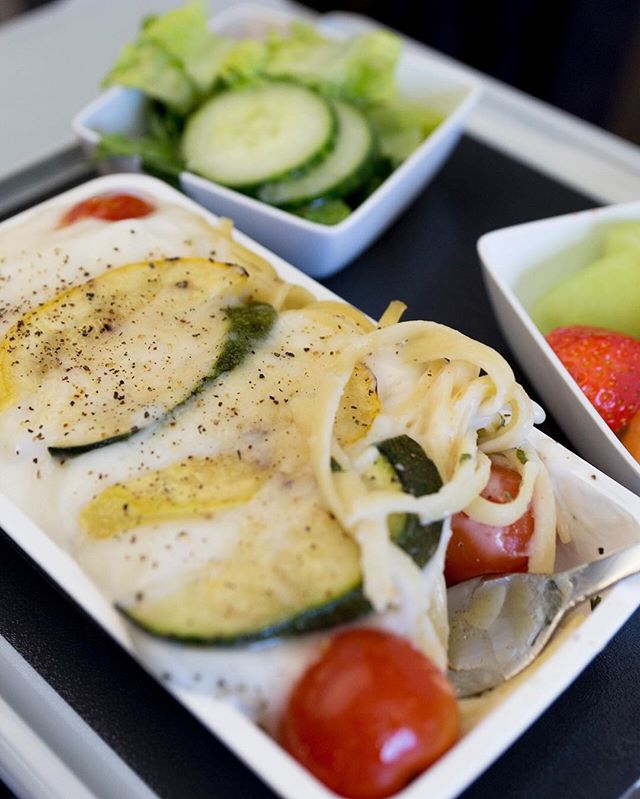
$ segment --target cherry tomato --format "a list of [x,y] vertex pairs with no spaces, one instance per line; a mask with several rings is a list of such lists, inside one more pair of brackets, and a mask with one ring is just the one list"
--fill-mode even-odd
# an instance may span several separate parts
[[284,747],[317,777],[333,790],[352,799],[380,799],[396,792],[450,748],[459,737],[459,719],[457,703],[451,687],[445,677],[431,662],[404,639],[390,633],[369,629],[353,629],[335,635],[318,661],[311,665],[293,689],[280,724],[279,738]]
[[[446,584],[451,585],[481,575],[523,572],[528,569],[528,546],[534,530],[534,516],[530,505],[524,515],[513,524],[505,527],[493,527],[471,520],[463,511],[452,516],[452,536],[448,546],[445,565]],[[482,492],[482,496],[493,502],[504,503],[515,497],[519,491],[521,479],[519,473],[500,465],[493,464],[488,484]]]
[[63,216],[60,222],[60,227],[68,226],[79,220],[90,217],[110,221],[119,221],[132,218],[139,218],[147,216],[155,210],[154,206],[141,198],[133,195],[123,193],[119,194],[102,195],[90,198],[75,205]]

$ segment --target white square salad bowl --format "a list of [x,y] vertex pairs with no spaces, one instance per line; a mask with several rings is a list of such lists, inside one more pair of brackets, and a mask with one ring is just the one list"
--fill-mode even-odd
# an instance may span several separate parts
[[[453,799],[497,758],[561,693],[591,661],[640,604],[640,577],[631,578],[615,587],[604,596],[596,611],[586,616],[578,628],[568,630],[557,646],[534,670],[513,682],[513,690],[447,753],[426,772],[398,794],[396,799]],[[573,541],[559,551],[558,569],[596,558],[599,547],[606,545],[607,552],[640,540],[640,499],[541,433],[536,433],[535,445],[545,461],[559,499],[558,510],[577,533]],[[226,744],[275,791],[287,799],[337,799],[335,795],[295,761],[277,743],[232,705],[170,682],[163,686]],[[0,527],[101,626],[145,667],[144,646],[140,637],[107,600],[75,560],[0,492]],[[146,176],[127,174],[101,177],[65,193],[0,225],[0,232],[49,206],[67,207],[100,193],[138,193],[153,199],[175,203],[215,225],[218,219],[161,181]],[[283,279],[306,287],[320,299],[337,299],[328,290],[240,232],[235,232],[235,239],[269,260]]]
[[[352,260],[384,231],[425,186],[442,164],[460,137],[466,119],[481,93],[480,85],[456,68],[439,64],[425,52],[405,48],[397,69],[397,80],[401,94],[409,99],[425,103],[443,116],[443,120],[431,135],[359,206],[343,221],[334,225],[325,225],[307,220],[264,203],[189,172],[183,172],[180,177],[181,189],[189,196],[216,213],[233,218],[239,227],[306,272],[317,278],[328,277]],[[107,91],[76,115],[72,124],[89,157],[98,143],[101,133],[139,134],[144,127],[145,98],[138,91],[116,87]],[[219,33],[239,38],[264,36],[270,29],[284,29],[301,15],[256,5],[240,4],[222,12],[212,20],[212,28]],[[110,171],[139,171],[139,165],[134,158],[113,160],[104,168]],[[324,34],[337,39],[346,37],[338,27],[320,23],[319,28]]]
[[534,323],[530,314],[537,300],[562,280],[579,271],[595,260],[601,252],[605,231],[617,222],[640,220],[640,202],[631,202],[562,216],[506,228],[488,233],[478,241],[478,250],[484,267],[484,276],[493,307],[503,330],[520,363],[542,398],[581,455],[636,493],[640,493],[640,466],[603,420],[572,378]]

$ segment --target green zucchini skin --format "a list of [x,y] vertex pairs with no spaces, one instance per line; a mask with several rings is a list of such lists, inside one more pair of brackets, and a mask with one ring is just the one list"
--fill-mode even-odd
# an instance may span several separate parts
[[[326,629],[349,622],[371,613],[373,609],[363,590],[360,580],[335,598],[308,608],[301,612],[249,633],[230,636],[205,638],[186,635],[174,635],[156,631],[148,624],[140,622],[130,610],[120,605],[116,606],[134,625],[156,636],[183,644],[212,647],[238,648],[272,639],[287,638]],[[391,467],[404,492],[420,496],[438,491],[442,485],[442,481],[434,464],[426,455],[418,443],[408,436],[404,435],[379,443],[377,447],[387,465]],[[389,520],[391,536],[397,545],[409,554],[421,569],[428,562],[438,545],[442,527],[442,521],[423,526],[415,514],[394,514],[395,518]],[[341,471],[339,464],[332,458],[331,469],[335,472]]]
[[[378,443],[378,449],[392,465],[402,485],[404,491],[417,497],[436,492],[442,487],[442,481],[435,465],[425,454],[420,445],[408,436],[404,435]],[[395,540],[398,546],[408,553],[420,568],[424,567],[437,549],[441,534],[442,522],[438,521],[425,525],[421,524],[417,515],[407,513],[405,525]]]
[[103,448],[112,444],[127,440],[137,433],[142,429],[138,427],[132,427],[130,431],[95,442],[91,442],[84,445],[80,445],[67,447],[58,447],[52,446],[48,447],[48,451],[51,456],[64,459],[78,456],[86,453],[90,451]]
[[239,365],[251,351],[255,344],[267,337],[276,320],[277,313],[271,305],[264,303],[252,303],[252,304],[229,307],[224,311],[229,321],[229,329],[222,350],[217,358],[209,375],[196,387],[188,398],[201,391],[207,384],[216,379],[225,372],[231,371]]
[[372,611],[372,606],[366,598],[360,584],[340,596],[328,602],[306,609],[302,612],[246,634],[239,634],[231,636],[217,636],[206,638],[198,636],[171,634],[154,630],[152,626],[143,623],[132,614],[129,609],[118,603],[115,607],[136,627],[159,638],[180,644],[201,647],[237,649],[266,641],[293,637],[330,628],[368,614]]
[[435,465],[426,455],[418,443],[405,434],[397,437],[385,440],[377,445],[378,449],[392,465],[402,485],[404,491],[418,497],[437,492],[443,485],[442,481]]
[[[209,374],[194,387],[189,394],[174,406],[168,409],[162,418],[151,423],[156,424],[175,412],[193,397],[202,391],[210,382],[239,365],[250,352],[252,347],[268,335],[277,317],[277,313],[273,307],[265,303],[253,303],[246,305],[234,306],[226,309],[225,313],[229,321],[229,328],[221,351],[215,361]],[[48,447],[49,455],[61,458],[73,457],[129,439],[146,427],[135,426],[128,431],[119,435],[77,446],[63,447]]]

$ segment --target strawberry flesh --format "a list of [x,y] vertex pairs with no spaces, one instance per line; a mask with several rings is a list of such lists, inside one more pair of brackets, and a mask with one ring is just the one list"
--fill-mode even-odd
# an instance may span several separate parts
[[623,429],[640,408],[640,340],[616,332],[594,327],[577,325],[555,329],[545,338],[578,385],[610,428],[616,433]]

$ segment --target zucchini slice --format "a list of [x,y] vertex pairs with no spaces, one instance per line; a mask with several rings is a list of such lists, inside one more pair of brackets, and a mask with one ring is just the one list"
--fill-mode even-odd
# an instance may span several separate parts
[[239,364],[253,342],[267,335],[275,318],[275,310],[264,304],[228,307],[230,297],[240,295],[248,275],[242,267],[196,258],[135,263],[105,272],[93,280],[67,290],[22,316],[0,343],[0,410],[29,397],[30,425],[49,446],[50,454],[71,456],[124,439],[158,421],[213,378]]
[[238,189],[247,190],[265,182],[286,178],[310,168],[327,154],[333,147],[336,133],[336,119],[330,104],[312,90],[291,83],[273,82],[220,93],[207,102],[189,119],[182,140],[182,149],[187,168],[215,182]]
[[[193,396],[203,390],[206,384],[216,379],[224,373],[232,370],[241,363],[256,343],[267,336],[276,319],[276,312],[271,305],[263,303],[252,304],[222,308],[222,315],[225,321],[224,328],[219,341],[211,341],[212,346],[219,345],[218,354],[212,366],[209,359],[210,353],[205,354],[193,382],[185,393],[181,397],[174,391],[163,396],[164,405],[156,405],[156,416],[150,411],[145,411],[143,415],[147,424],[137,423],[123,432],[93,441],[69,445],[48,446],[49,453],[55,456],[71,457],[127,439],[141,430],[176,410]],[[184,370],[179,379],[172,374],[171,380],[185,387]],[[147,385],[147,394],[141,397],[142,402],[149,403],[150,393]],[[106,414],[102,424],[109,425],[110,415]],[[194,355],[193,350],[187,356],[187,360],[193,359]],[[175,347],[177,337],[172,340]],[[117,414],[117,418],[121,418],[121,414]],[[161,388],[168,384],[162,383]]]
[[292,208],[320,199],[339,198],[355,190],[368,176],[373,161],[374,139],[371,128],[362,113],[353,106],[337,100],[334,104],[338,121],[338,135],[334,148],[319,164],[302,176],[266,184],[257,190],[257,198],[272,205]]
[[[164,595],[149,594],[119,605],[120,610],[134,623],[152,634],[186,643],[216,646],[240,646],[275,637],[291,636],[325,628],[349,621],[371,611],[371,607],[363,592],[359,547],[328,511],[313,502],[297,508],[286,525],[265,525],[242,542],[226,560],[199,574],[179,589]],[[408,491],[417,495],[437,491],[442,484],[436,469],[418,444],[406,435],[378,444],[380,453],[367,476],[374,486]],[[423,527],[414,515],[396,514],[389,519],[390,536],[422,566],[430,559],[438,543],[441,527],[440,522]]]

